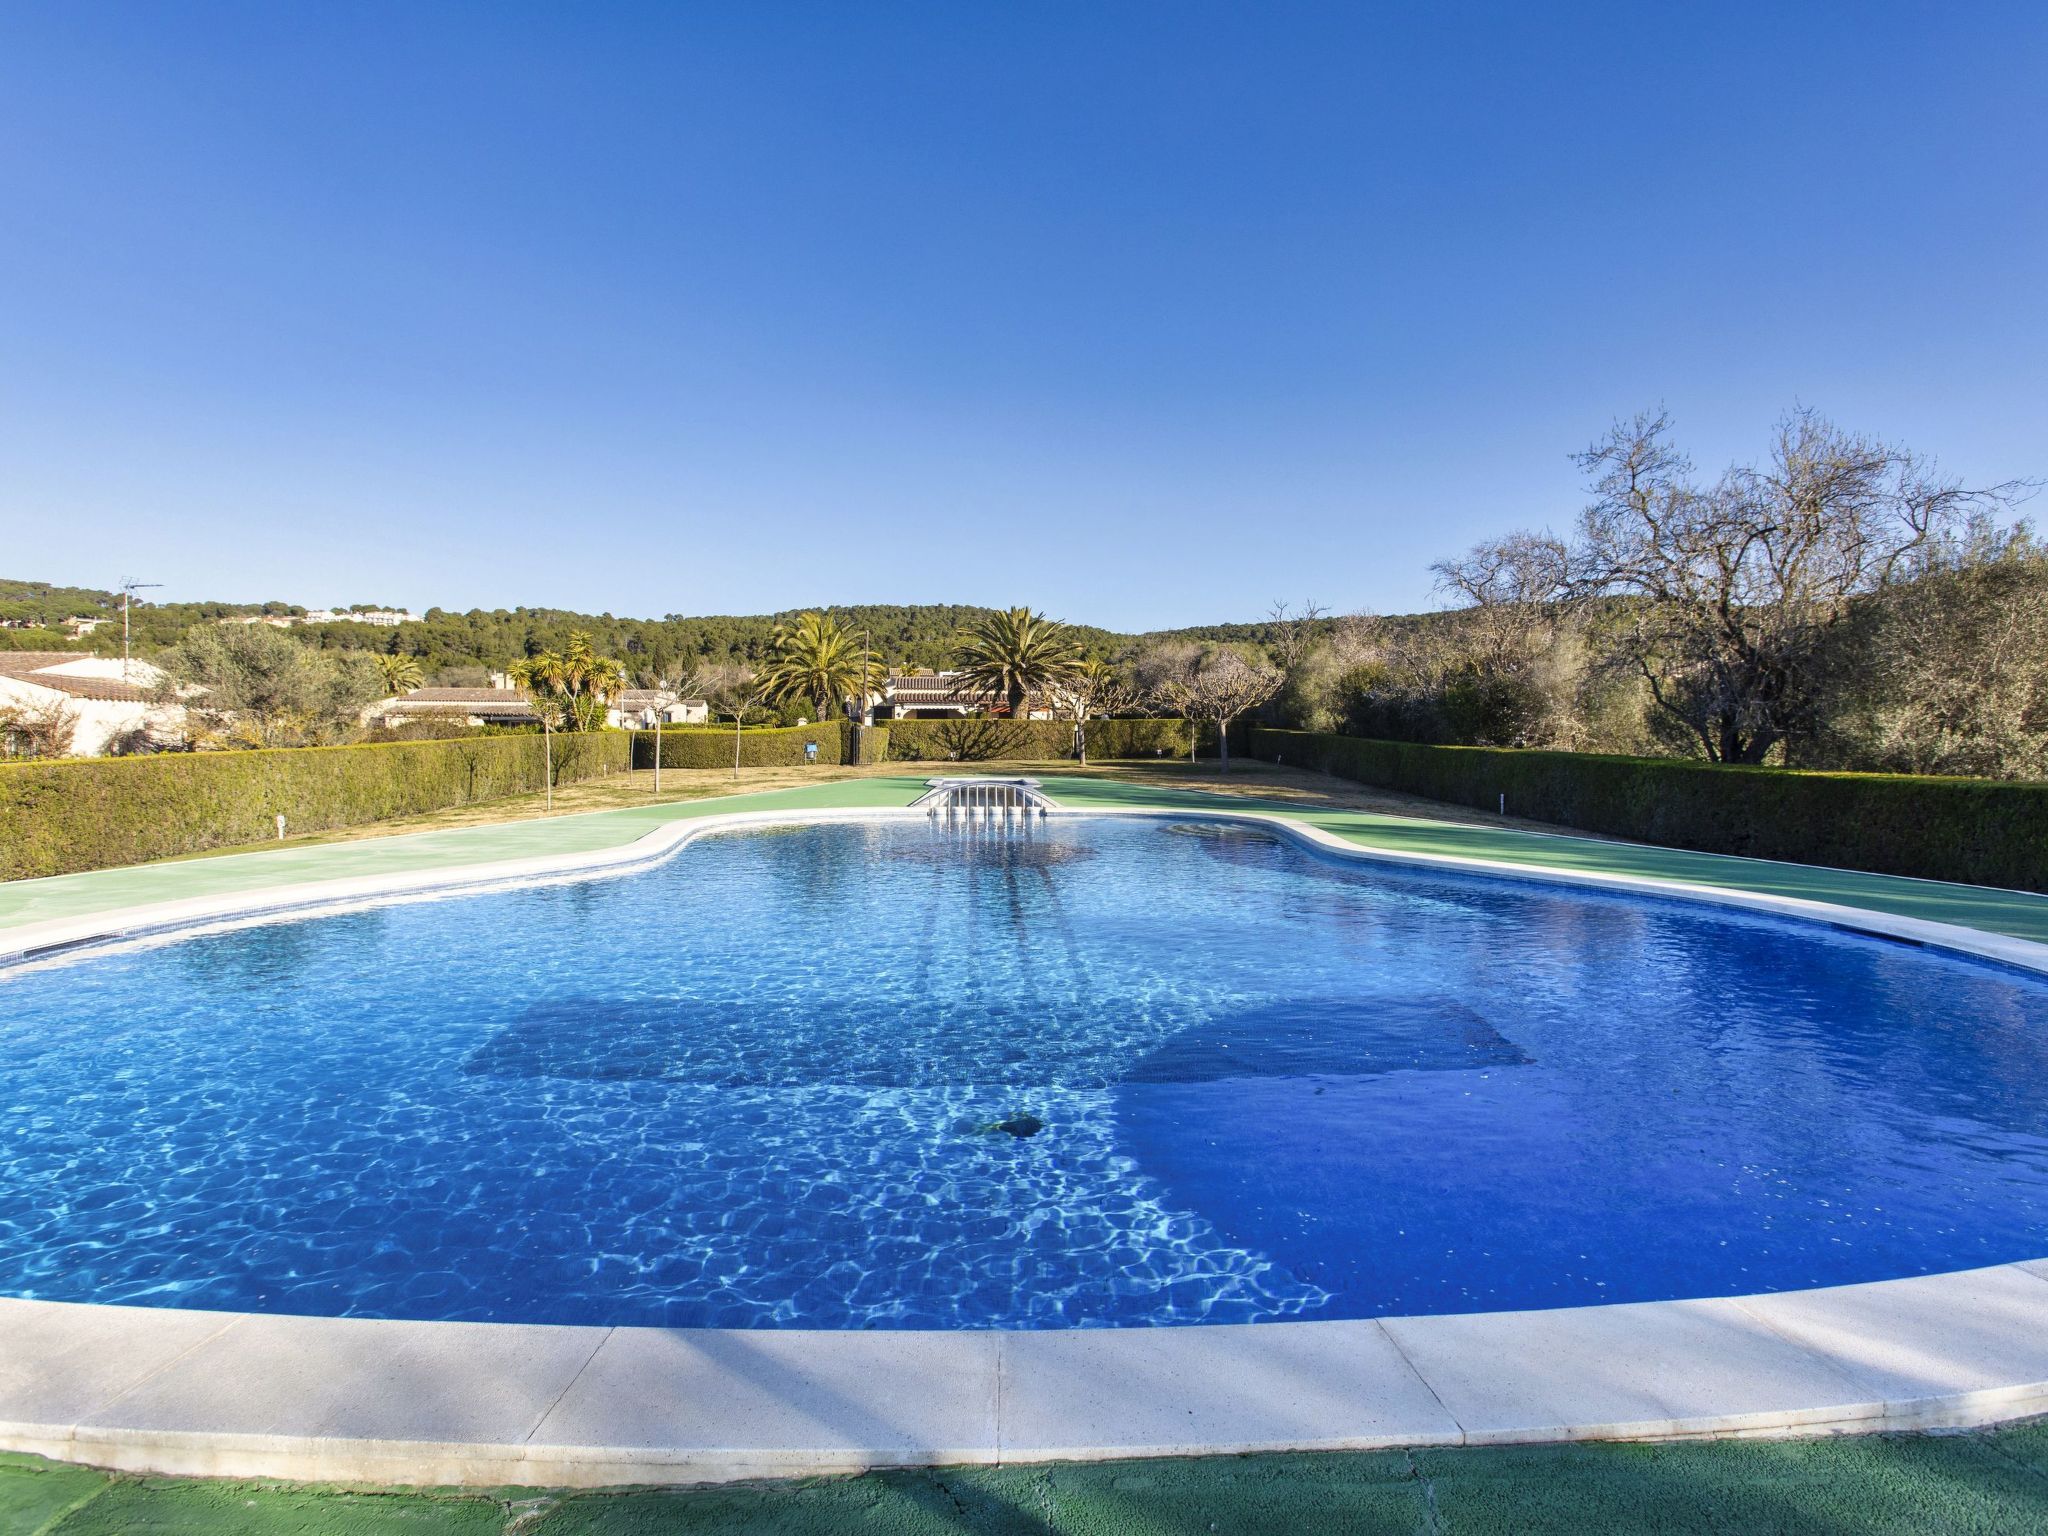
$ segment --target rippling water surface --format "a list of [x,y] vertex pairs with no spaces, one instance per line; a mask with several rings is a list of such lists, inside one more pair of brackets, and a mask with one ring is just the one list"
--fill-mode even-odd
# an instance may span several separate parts
[[0,1293],[77,1300],[419,1318],[718,1326],[1039,1327],[1350,1317],[1728,1294],[1882,1278],[2048,1255],[2048,980],[1835,931],[1550,887],[1319,861],[1261,834],[1197,825],[1056,819],[1013,831],[900,822],[715,835],[644,874],[306,919],[50,964],[0,978]]

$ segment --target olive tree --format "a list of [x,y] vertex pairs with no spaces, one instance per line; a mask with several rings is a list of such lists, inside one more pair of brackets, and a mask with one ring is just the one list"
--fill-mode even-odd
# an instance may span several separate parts
[[321,650],[268,625],[228,623],[196,626],[175,646],[155,658],[160,677],[153,693],[158,703],[182,705],[200,743],[213,746],[290,747],[328,744],[349,739],[361,727],[363,710],[384,695],[383,678],[376,663],[365,653]]

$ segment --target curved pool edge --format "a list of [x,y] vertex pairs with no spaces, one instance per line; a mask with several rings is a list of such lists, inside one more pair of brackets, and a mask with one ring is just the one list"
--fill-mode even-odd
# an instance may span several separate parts
[[880,1467],[1602,1440],[1820,1434],[1979,1427],[2048,1412],[2048,1264],[2035,1263],[1760,1297],[1359,1321],[1033,1332],[746,1331],[397,1322],[0,1300],[0,1448],[130,1472],[392,1485],[594,1487],[825,1474]]
[[[389,1321],[0,1299],[0,1448],[132,1472],[395,1484],[589,1487],[803,1475],[873,1467],[1414,1446],[1975,1427],[2048,1412],[2048,1259],[1860,1285],[1742,1297],[1374,1320],[1043,1332],[694,1330]],[[621,873],[665,858],[700,835],[755,826],[920,817],[924,813],[874,806],[735,811],[668,823],[614,848],[160,902],[0,932],[0,966],[84,946],[403,899]],[[1227,821],[1268,827],[1321,854],[1648,894],[1814,920],[2048,972],[2048,945],[1981,930],[1810,900],[1644,877],[1362,846],[1273,812],[1203,808],[1074,809],[1054,814]]]
[[1461,855],[1365,846],[1278,813],[1203,809],[1119,808],[1064,811],[1060,815],[1252,823],[1265,827],[1315,852],[1344,860],[1439,868],[1500,879],[1578,886],[1703,905],[1733,907],[1962,953],[2048,974],[2048,944],[1983,929],[1800,897],[1628,873],[1575,869]]
[[[309,881],[120,907],[0,928],[0,969],[106,942],[209,931],[215,926],[334,911],[407,897],[428,898],[506,887],[538,885],[625,873],[663,861],[700,836],[748,828],[879,820],[925,820],[929,813],[911,807],[869,806],[832,808],[812,806],[711,813],[661,824],[635,839],[606,847],[557,854]],[[1890,913],[1878,909],[1679,879],[1359,844],[1283,812],[1204,806],[1060,808],[1050,816],[1221,822],[1259,826],[1322,855],[1344,860],[1438,868],[1503,879],[1571,885],[1783,916],[1965,953],[2048,974],[2048,944],[1987,929]]]
[[0,969],[92,946],[171,935],[194,935],[217,928],[287,916],[318,915],[410,897],[426,899],[504,888],[526,887],[628,873],[665,860],[697,837],[726,831],[825,822],[906,818],[905,808],[794,808],[721,813],[665,823],[630,841],[602,848],[533,857],[492,860],[383,874],[356,875],[110,908],[82,915],[20,924],[0,931]]

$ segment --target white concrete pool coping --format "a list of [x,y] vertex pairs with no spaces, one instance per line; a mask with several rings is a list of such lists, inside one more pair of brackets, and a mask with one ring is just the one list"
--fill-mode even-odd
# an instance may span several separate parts
[[[1345,1321],[1054,1331],[687,1330],[389,1321],[0,1299],[0,1448],[131,1471],[388,1484],[580,1486],[712,1481],[927,1464],[1970,1427],[2048,1412],[2048,1259],[1798,1293],[1530,1311]],[[0,934],[0,966],[350,907],[614,873],[653,862],[707,833],[818,821],[923,819],[923,810],[817,809],[733,812],[665,825],[620,848],[160,903],[27,925]],[[1121,807],[1059,813],[1264,825],[1321,853],[1648,894],[1794,917],[1950,949],[2048,974],[2048,944],[1830,903],[1642,877],[1363,847],[1268,811]]]

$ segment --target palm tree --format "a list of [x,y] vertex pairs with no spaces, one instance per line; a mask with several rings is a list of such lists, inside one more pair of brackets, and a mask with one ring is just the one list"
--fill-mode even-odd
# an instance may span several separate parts
[[813,702],[821,721],[828,717],[834,704],[865,697],[881,685],[885,669],[852,635],[829,616],[807,610],[792,623],[778,625],[774,633],[772,661],[759,677],[758,695],[775,704],[799,700]]
[[966,681],[979,689],[1006,697],[1012,718],[1027,718],[1031,694],[1064,682],[1079,664],[1078,650],[1065,625],[1033,613],[1027,606],[991,614],[961,634],[956,655]]
[[394,695],[406,693],[423,686],[423,673],[417,657],[401,654],[379,654],[374,658],[387,693]]
[[568,703],[573,730],[594,731],[604,723],[604,703],[624,690],[627,681],[624,666],[618,660],[596,655],[590,636],[584,632],[572,632],[568,646],[561,658],[565,685],[563,691]]
[[551,734],[570,717],[568,708],[570,669],[564,657],[552,652],[544,651],[513,664],[509,671],[512,679],[528,691],[533,712],[542,726],[544,738],[544,783],[547,810],[551,813],[554,770]]
[[563,727],[578,732],[598,729],[604,722],[604,704],[626,686],[626,673],[620,661],[596,655],[590,637],[584,632],[573,632],[563,652],[542,651],[515,664],[510,671],[515,681],[526,688],[536,706],[544,700],[556,703]]

